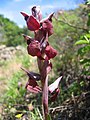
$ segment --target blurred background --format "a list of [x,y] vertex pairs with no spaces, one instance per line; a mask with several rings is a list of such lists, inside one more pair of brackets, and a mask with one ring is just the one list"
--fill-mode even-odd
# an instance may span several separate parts
[[55,12],[53,19],[54,33],[49,39],[52,46],[58,51],[58,55],[52,60],[53,68],[49,76],[49,84],[53,82],[57,78],[62,75],[63,78],[60,84],[60,93],[56,101],[51,103],[49,100],[50,113],[53,120],[90,120],[90,101],[89,103],[90,97],[90,0],[49,0],[43,1],[45,0],[31,0],[33,1],[25,0],[4,0],[0,2],[0,119],[3,120],[42,120],[41,95],[33,95],[32,93],[28,93],[25,89],[25,85],[28,79],[26,75],[21,69],[20,67],[24,67],[28,70],[38,72],[37,62],[36,58],[32,58],[27,52],[27,46],[25,41],[22,36],[22,34],[29,35],[33,37],[34,36],[33,32],[29,31],[27,28],[25,21],[20,13],[22,11],[27,12],[25,13],[31,14],[31,10],[32,6],[36,5],[40,6],[44,19],[49,13]]

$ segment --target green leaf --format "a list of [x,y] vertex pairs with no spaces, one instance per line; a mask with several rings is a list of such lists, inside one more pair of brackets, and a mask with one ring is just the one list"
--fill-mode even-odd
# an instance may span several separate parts
[[79,47],[78,54],[83,56],[84,55],[89,52],[90,52],[90,45],[85,46],[80,48]]
[[87,22],[87,26],[90,26],[90,17]]
[[90,33],[88,34],[84,35],[89,39],[90,37]]
[[86,40],[80,40],[76,42],[75,45],[87,44],[88,44],[90,43]]
[[87,42],[89,43],[89,40],[86,35],[84,37]]
[[80,84],[82,88],[85,84],[84,81],[81,81]]
[[[90,14],[89,12],[88,17],[87,26],[90,26]],[[90,3],[89,2],[89,4],[90,4]]]
[[90,59],[86,59],[88,58],[84,59],[81,59],[80,62],[81,64],[90,63]]

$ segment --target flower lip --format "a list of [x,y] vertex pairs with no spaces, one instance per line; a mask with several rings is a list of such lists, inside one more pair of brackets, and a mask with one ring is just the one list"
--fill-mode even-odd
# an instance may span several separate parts
[[26,84],[25,88],[31,92],[34,93],[38,94],[36,93],[42,92],[42,90],[38,85],[36,81],[29,78],[28,82]]
[[34,40],[27,46],[28,54],[30,54],[32,56],[37,56],[41,55],[40,47],[40,43],[36,40]]
[[37,83],[37,80],[40,80],[41,78],[40,74],[32,72],[30,72],[24,68],[22,66],[21,69],[26,72],[29,78],[27,83],[26,84],[25,88],[31,92],[34,93],[38,94],[36,93],[42,92],[42,90]]
[[28,85],[26,89],[31,92],[37,94],[37,93],[41,93],[42,91],[40,87],[39,86],[33,87],[30,85]]
[[52,46],[48,45],[45,50],[45,54],[47,55],[48,59],[54,58],[57,54],[57,52]]

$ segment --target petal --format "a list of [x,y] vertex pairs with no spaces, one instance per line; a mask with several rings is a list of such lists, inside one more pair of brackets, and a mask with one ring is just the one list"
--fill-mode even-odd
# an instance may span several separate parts
[[41,78],[40,74],[32,72],[29,71],[22,67],[21,68],[22,70],[26,72],[29,77],[30,78],[37,81],[38,80],[42,79]]
[[22,34],[24,38],[26,41],[29,40],[33,41],[33,38],[25,34]]
[[47,20],[43,22],[42,25],[42,30],[47,31],[49,36],[53,34],[53,25],[51,21]]
[[52,18],[54,14],[55,13],[51,13],[48,17],[49,21],[51,21],[52,23]]
[[28,86],[29,85],[33,87],[39,86],[38,85],[36,81],[29,78],[28,82]]
[[52,23],[52,18],[54,14],[55,13],[52,13],[48,15],[49,16],[45,18],[40,21],[40,23],[42,23],[46,21],[47,20],[51,21]]
[[41,92],[41,89],[38,85],[36,81],[29,78],[28,82],[26,83],[26,87],[25,88],[31,92],[36,93]]
[[59,89],[56,89],[54,94],[52,95],[51,95],[50,99],[53,103],[55,101],[60,91]]
[[36,17],[37,20],[38,18],[39,22],[42,18],[42,14],[40,8],[40,6],[33,6],[31,10],[32,10],[32,14],[35,18]]
[[27,90],[33,93],[37,93],[36,94],[40,92],[41,92],[41,88],[37,86],[35,87],[33,87],[29,85],[27,86]]
[[48,32],[48,36],[52,35],[53,33],[53,29],[52,18],[54,13],[51,14],[46,18],[40,21],[40,23],[42,26],[42,30]]
[[41,75],[37,73],[31,72],[30,72],[35,80],[40,80],[41,79]]
[[24,12],[20,12],[24,17],[24,18],[26,22],[29,17],[29,15]]
[[57,52],[54,48],[49,45],[48,45],[45,50],[45,54],[47,55],[48,59],[54,58],[57,54]]
[[36,19],[35,17],[31,15],[31,17],[30,15],[28,19],[27,20],[27,26],[29,30],[34,31],[39,29],[40,28],[40,24]]
[[40,47],[40,43],[37,41],[35,40],[31,42],[27,47],[28,54],[30,54],[32,56],[41,56]]
[[30,16],[28,14],[24,12],[19,12],[25,17],[29,16],[28,17]]
[[27,35],[23,34],[22,34],[28,45],[34,40],[33,38]]
[[49,86],[49,91],[52,93],[57,89],[62,78],[62,76],[58,78],[55,82],[50,85]]

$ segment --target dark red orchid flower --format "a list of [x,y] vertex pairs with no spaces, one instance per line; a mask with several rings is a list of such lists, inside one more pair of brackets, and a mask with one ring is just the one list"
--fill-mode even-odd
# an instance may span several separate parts
[[30,54],[32,56],[39,56],[37,57],[41,56],[40,45],[40,44],[37,40],[33,40],[27,47],[28,54]]
[[44,40],[43,38],[43,40],[39,42],[40,41],[35,40],[29,36],[28,36],[24,34],[23,35],[23,36],[27,42],[28,46],[27,47],[28,54],[32,56],[36,56],[41,59],[44,60],[44,57],[43,59],[42,54],[46,53],[44,54],[46,54],[48,59],[54,58],[57,54],[57,52],[54,48],[50,46],[47,39]]
[[29,55],[34,56],[41,57],[41,53],[40,44],[37,40],[35,40],[29,36],[25,35],[24,33],[23,36],[27,42],[28,46],[27,45],[27,50]]
[[28,82],[26,84],[25,88],[31,92],[36,93],[37,93],[41,92],[41,88],[39,86],[36,81],[41,79],[41,78],[40,74],[32,72],[29,71],[24,68],[20,68],[24,71],[25,71],[29,78]]
[[39,86],[36,81],[29,78],[28,82],[27,83],[25,88],[29,91],[33,93],[37,93],[36,94],[42,91],[40,87]]
[[41,26],[42,24],[42,29],[44,32],[48,32],[48,36],[49,36],[53,34],[53,26],[51,21],[47,20],[43,22],[42,22]]
[[42,58],[42,52],[44,48],[45,50],[45,46],[48,44],[46,42],[42,43],[41,43],[38,41],[34,39],[27,35],[23,34],[24,39],[26,40],[28,45],[27,48],[28,54],[32,56],[36,56],[41,59],[44,60],[43,56]]
[[[37,19],[41,19],[41,17],[40,16],[42,15],[39,14],[40,11],[38,11],[38,9],[36,10],[35,5],[34,8],[32,8],[32,15],[29,16],[29,15],[23,12],[20,13],[23,15],[25,20],[26,20],[27,26],[29,30],[31,30],[31,31],[39,30],[40,28],[41,27],[41,30],[43,30],[44,32],[48,32],[48,36],[49,36],[53,34],[53,25],[52,25],[52,18],[54,13],[50,14],[47,18],[41,20],[40,22],[35,18],[38,15],[40,18]],[[41,27],[42,26],[42,27]]]
[[41,20],[40,23],[42,27],[41,29],[45,32],[47,33],[48,31],[48,36],[52,35],[53,33],[53,29],[52,18],[54,13],[50,14],[47,18]]
[[50,87],[48,88],[50,93],[51,93],[51,97],[50,97],[53,102],[57,97],[57,95],[58,95],[60,91],[59,88],[59,84],[62,78],[62,76],[58,78],[55,82],[48,86]]
[[41,59],[45,59],[43,58],[42,57],[42,53],[45,53],[47,55],[48,59],[54,58],[57,54],[57,51],[52,47],[51,47],[47,41],[45,41],[41,43],[36,40],[32,39],[30,36],[24,35],[23,34],[24,37],[27,41],[28,46],[27,47],[28,54],[30,54],[32,56],[36,56],[40,58]]
[[45,54],[47,55],[48,59],[54,58],[57,54],[57,52],[54,48],[49,45],[45,48]]
[[40,24],[39,23],[35,17],[31,15],[31,17],[30,15],[27,21],[27,26],[29,30],[34,31],[39,29],[40,28]]
[[34,57],[35,56],[37,56],[39,59],[44,60],[44,58],[42,56],[40,44],[37,40],[33,40],[27,47],[28,54]]
[[[48,39],[53,33],[53,29],[52,18],[54,14],[55,13],[50,14],[47,18],[43,19],[42,18],[42,14],[40,10],[39,6],[33,6],[31,10],[32,14],[33,15],[29,15],[23,12],[20,13],[23,15],[26,22],[27,26],[30,31],[34,31],[34,38],[31,37],[27,35],[23,34],[23,36],[27,43],[27,48],[28,54],[32,56],[36,56],[37,57],[37,61],[40,74],[32,72],[29,71],[24,68],[20,68],[25,71],[29,78],[25,88],[29,91],[33,93],[41,93],[42,91],[42,103],[43,107],[44,119],[47,120],[48,116],[48,93],[50,93],[50,99],[51,101],[55,101],[60,91],[59,88],[59,84],[62,78],[62,76],[58,78],[55,82],[48,86],[48,73],[51,71],[52,67],[52,62],[51,64],[50,59],[54,58],[57,54],[57,52],[49,43]],[[39,79],[41,82],[41,88],[38,83]]]
[[28,29],[32,31],[38,30],[40,28],[40,24],[36,18],[32,15],[30,15],[30,16],[23,12],[20,13],[23,15],[27,25]]

